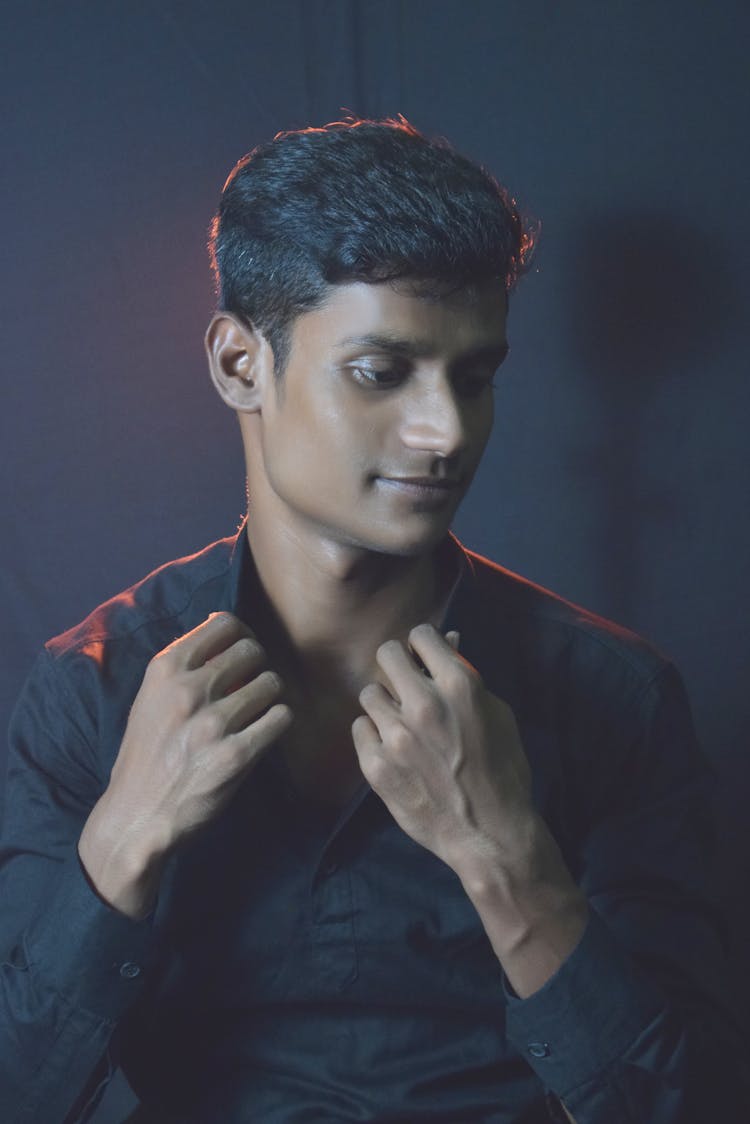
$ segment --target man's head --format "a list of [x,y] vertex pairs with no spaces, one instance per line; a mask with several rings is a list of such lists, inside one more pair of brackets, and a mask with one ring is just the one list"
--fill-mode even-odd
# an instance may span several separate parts
[[291,325],[298,315],[323,305],[336,285],[359,281],[373,283],[407,278],[422,281],[424,295],[497,283],[507,291],[512,288],[527,259],[532,241],[509,194],[485,170],[454,151],[446,141],[427,139],[402,117],[377,121],[351,119],[318,128],[284,132],[240,160],[226,182],[217,214],[213,220],[209,245],[221,309],[235,314],[264,335],[273,351],[276,378],[281,378],[288,358]]
[[[213,230],[212,250],[220,285],[220,307],[205,336],[211,373],[222,399],[237,412],[241,427],[255,526],[285,527],[286,537],[308,535],[349,547],[390,554],[418,555],[442,539],[482,457],[493,421],[492,376],[507,351],[505,328],[508,293],[524,264],[531,240],[511,199],[488,174],[440,142],[429,142],[404,121],[341,123],[280,136],[239,163],[227,182]],[[408,481],[430,479],[426,493]]]

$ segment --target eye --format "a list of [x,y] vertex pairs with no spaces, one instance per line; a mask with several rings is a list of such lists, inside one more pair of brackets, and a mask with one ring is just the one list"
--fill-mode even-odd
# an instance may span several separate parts
[[392,387],[400,382],[403,376],[403,372],[392,367],[379,369],[365,366],[358,366],[349,368],[355,381],[361,385],[377,389]]

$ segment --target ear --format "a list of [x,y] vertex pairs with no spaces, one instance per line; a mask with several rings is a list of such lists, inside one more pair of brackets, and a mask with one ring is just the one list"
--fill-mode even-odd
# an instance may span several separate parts
[[206,331],[204,341],[212,381],[225,404],[237,411],[250,413],[259,411],[266,385],[273,377],[273,356],[271,348],[264,336],[254,328],[246,325],[238,318],[229,312],[218,312],[212,318]]

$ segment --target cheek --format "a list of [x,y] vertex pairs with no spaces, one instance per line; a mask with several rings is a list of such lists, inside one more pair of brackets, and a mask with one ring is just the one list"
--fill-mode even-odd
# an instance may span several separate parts
[[277,417],[273,430],[266,434],[265,458],[268,475],[274,485],[284,491],[293,491],[299,494],[316,492],[321,500],[358,489],[366,476],[374,473],[378,450],[378,434],[373,426],[356,426],[340,407],[322,408],[319,403],[316,410],[303,410]]

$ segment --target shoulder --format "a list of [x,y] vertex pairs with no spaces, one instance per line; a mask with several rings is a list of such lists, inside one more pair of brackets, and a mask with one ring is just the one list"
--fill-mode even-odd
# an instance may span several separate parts
[[233,551],[237,541],[234,537],[217,541],[194,554],[168,562],[98,607],[72,628],[48,640],[28,676],[11,718],[11,742],[23,747],[25,759],[55,760],[56,775],[76,777],[75,786],[79,786],[81,760],[91,775],[104,779],[113,761],[131,708],[150,660],[167,645],[205,620],[211,611],[229,608]]
[[689,700],[681,674],[672,659],[642,635],[576,604],[472,551],[466,551],[476,592],[479,670],[490,689],[510,703],[517,718],[542,802],[542,792],[564,794],[565,810],[554,812],[561,837],[574,838],[582,825],[591,824],[627,804],[637,806],[647,790],[659,796],[682,787],[706,797],[715,781],[715,770],[697,742]]
[[88,709],[100,711],[104,702],[110,700],[118,710],[131,703],[152,657],[207,618],[210,612],[229,609],[233,553],[238,539],[231,537],[214,542],[194,554],[167,562],[130,587],[98,606],[74,627],[48,640],[42,654],[42,667],[47,667],[45,689],[50,691],[55,683],[72,702],[88,698]]
[[137,633],[144,632],[157,637],[169,633],[170,627],[190,615],[204,602],[209,605],[217,598],[228,579],[232,553],[237,539],[230,537],[217,541],[190,555],[163,564],[134,584],[98,606],[75,626],[47,641],[45,648],[52,659],[60,659],[76,653],[92,653],[103,643],[132,642]]
[[534,684],[556,684],[572,699],[580,692],[588,696],[591,706],[599,698],[611,704],[614,695],[622,700],[658,693],[663,683],[678,674],[672,662],[656,644],[631,629],[595,613],[465,547],[465,554],[472,570],[485,640],[502,648],[516,669]]

